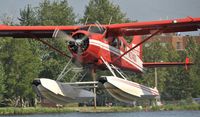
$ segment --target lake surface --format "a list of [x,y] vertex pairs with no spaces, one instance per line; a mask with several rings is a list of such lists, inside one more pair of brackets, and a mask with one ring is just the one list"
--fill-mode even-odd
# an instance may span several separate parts
[[1,117],[200,117],[200,111],[159,111],[157,112],[128,112],[120,113],[122,112],[116,113],[118,112],[114,113],[67,113],[51,114],[43,114],[27,115],[21,115],[5,116],[0,116]]

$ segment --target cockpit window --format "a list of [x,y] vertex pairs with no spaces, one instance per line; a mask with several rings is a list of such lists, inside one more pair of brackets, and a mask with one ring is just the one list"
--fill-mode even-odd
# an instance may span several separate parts
[[88,31],[89,27],[90,26],[83,26],[85,27],[81,27],[80,30],[83,30]]
[[85,26],[80,28],[80,30],[88,31],[92,33],[104,34],[105,30],[105,28],[101,26],[96,26],[92,25],[90,26]]
[[105,32],[105,28],[104,28],[100,26],[90,26],[89,31],[88,29],[89,32],[103,34]]

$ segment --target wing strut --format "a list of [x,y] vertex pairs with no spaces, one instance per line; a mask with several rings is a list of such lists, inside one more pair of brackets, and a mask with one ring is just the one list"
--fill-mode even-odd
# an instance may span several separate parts
[[28,35],[32,36],[32,38],[36,40],[41,42],[46,45],[50,48],[59,53],[60,55],[65,56],[69,58],[73,58],[72,57],[68,55],[64,52],[56,48],[47,42],[41,39],[34,35],[30,34]]
[[101,59],[103,62],[107,67],[113,75],[113,76],[117,77],[115,73],[112,69],[110,65],[109,66],[108,62],[103,59],[103,57],[101,57]]
[[142,41],[127,51],[125,52],[120,56],[116,58],[113,62],[114,63],[115,62],[122,57],[134,49],[142,44],[150,39],[154,36],[164,31],[166,28],[162,28],[164,29],[158,30],[153,33],[148,37],[146,38]]

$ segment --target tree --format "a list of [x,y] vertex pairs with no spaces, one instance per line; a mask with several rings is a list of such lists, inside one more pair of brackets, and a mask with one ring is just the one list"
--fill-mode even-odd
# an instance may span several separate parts
[[[34,41],[30,39],[13,39],[8,38],[4,39],[1,39],[2,45],[0,49],[0,59],[2,63],[3,69],[1,72],[5,71],[5,76],[4,76],[6,80],[3,80],[5,87],[1,84],[2,93],[4,88],[7,91],[3,97],[7,102],[8,105],[17,106],[23,106],[25,101],[31,102],[35,97],[33,91],[31,87],[31,83],[33,79],[39,76],[42,77],[48,76],[48,74],[53,74],[49,77],[55,79],[61,70],[64,65],[63,63],[66,62],[66,59],[62,57],[59,57],[57,53],[47,50],[46,46],[43,45],[38,42]],[[58,2],[55,1],[51,3],[49,0],[45,0],[40,3],[39,7],[34,7],[34,8],[29,5],[22,10],[20,10],[20,17],[18,18],[20,21],[20,25],[69,25],[75,23],[75,16],[73,12],[71,7],[68,6],[67,0],[65,0]],[[66,44],[59,40],[55,40],[51,39],[49,42],[54,46],[63,50],[66,50]],[[9,25],[13,25],[11,18],[3,18],[3,22]],[[46,69],[50,69],[48,73],[42,74]],[[44,54],[48,56],[49,59],[44,59]]]
[[162,97],[167,100],[178,100],[191,98],[191,94],[192,88],[191,90],[192,83],[188,72],[183,69],[185,68],[173,68],[169,69],[169,75],[167,77],[167,79],[165,83],[165,89],[163,94]]
[[122,13],[122,12],[119,6],[118,5],[114,5],[113,3],[108,0],[90,0],[89,4],[86,7],[86,11],[85,9],[84,15],[82,19],[79,20],[83,23],[86,21],[89,23],[95,23],[97,21],[101,23],[102,24],[108,24],[110,21],[111,19],[111,23],[118,23],[127,22],[128,20],[125,13]]
[[27,26],[32,25],[36,25],[37,23],[36,14],[37,14],[35,9],[30,6],[32,5],[28,4],[23,10],[21,8],[20,11],[20,18],[17,19],[20,21],[20,25],[24,25]]
[[0,52],[0,59],[2,62],[5,72],[5,78],[4,82],[5,86],[5,90],[8,92],[4,95],[5,100],[6,99],[12,100],[10,101],[15,103],[10,104],[13,106],[23,106],[25,101],[29,102],[34,99],[34,95],[32,89],[30,85],[34,78],[37,78],[40,70],[41,65],[41,61],[39,57],[36,55],[32,53],[29,43],[27,43],[27,40],[19,39],[18,40],[6,38],[3,46],[1,47]]
[[[176,66],[169,69],[167,69],[168,75],[166,76],[166,80],[164,85],[165,85],[164,91],[162,97],[167,100],[179,100],[184,99],[191,98],[191,88],[192,84],[189,73],[185,68],[186,67],[180,67]],[[178,61],[182,62],[185,61],[186,56],[186,52],[184,51],[178,51],[173,49],[169,49],[169,53],[168,58],[170,62]]]
[[191,93],[192,97],[198,98],[200,95],[200,77],[199,79],[200,71],[199,73],[200,69],[200,60],[199,62],[200,54],[200,45],[196,42],[199,40],[194,37],[188,37],[186,50],[188,54],[188,57],[191,58],[191,62],[192,62],[195,64],[189,67],[190,80],[192,81]]
[[[67,1],[68,0],[56,1],[45,0],[41,2],[40,2],[38,7],[33,8],[29,6],[29,5],[22,10],[20,15],[21,15],[19,19],[23,19],[21,20],[20,21],[21,25],[27,25],[27,22],[29,22],[28,26],[29,25],[74,25],[75,23],[75,19],[76,17],[73,11],[72,7],[70,7]],[[56,79],[66,63],[67,59],[64,57],[59,55],[57,52],[49,50],[46,46],[37,42],[35,42],[31,41],[30,43],[34,49],[32,50],[39,54],[42,60],[43,66],[43,71],[42,69],[38,77],[44,77],[54,79]],[[63,51],[67,51],[66,44],[63,40],[55,39],[46,39],[46,41],[55,47]],[[30,17],[31,18],[26,18],[26,17]]]
[[68,2],[66,1],[68,0],[56,1],[50,2],[50,0],[44,0],[44,1],[40,3],[38,8],[37,11],[37,16],[38,24],[43,25],[72,25],[76,23],[75,20],[76,17],[73,11],[73,8],[69,6]]
[[[157,87],[163,99],[174,100],[178,100],[188,98],[192,97],[191,96],[191,80],[189,77],[189,73],[183,68],[185,67],[181,67],[175,66],[177,67],[163,68],[159,68],[157,69],[158,79],[158,87]],[[186,52],[184,51],[177,51],[170,45],[166,43],[160,43],[159,41],[155,41],[150,43],[145,44],[143,48],[144,56],[144,61],[151,62],[176,62],[181,61],[182,63],[186,57]],[[142,78],[136,80],[139,82],[146,85],[151,87],[154,86],[154,78],[155,72],[154,74],[154,69],[147,69],[145,72],[145,73]],[[156,37],[159,38],[159,37],[160,36]]]
[[[158,40],[154,42],[150,42],[146,44],[144,44],[143,49],[143,61],[146,62],[165,62],[169,61],[168,58],[168,54],[171,54],[168,52],[169,46],[167,43],[162,43]],[[139,82],[150,87],[155,87],[155,69],[153,68],[148,68],[150,69],[146,69],[145,73],[138,79],[138,83]],[[168,75],[166,68],[157,68],[158,79],[158,85],[157,89],[158,89],[160,93],[162,93],[164,89],[164,83],[166,79],[167,73]],[[158,35],[157,38],[160,38]]]
[[[41,25],[74,25],[75,23],[75,19],[76,17],[73,11],[72,7],[69,6],[67,0],[59,1],[61,2],[55,1],[51,3],[49,0],[44,0],[44,1],[40,3],[38,9],[37,8],[38,15],[37,13],[38,24]],[[45,54],[47,55],[49,59],[44,60],[43,63],[44,68],[41,72],[40,75],[40,77],[47,77],[52,79],[56,79],[66,63],[66,61],[69,59],[64,58],[66,57],[60,56],[54,51],[49,51],[44,50]],[[66,43],[61,40],[49,39],[49,41],[48,42],[52,44],[54,47],[58,48],[63,51],[67,51],[66,48]]]
[[2,104],[3,99],[3,95],[6,93],[5,88],[4,79],[5,81],[5,75],[3,65],[0,61],[0,106],[4,104]]
[[3,14],[1,17],[0,21],[1,20],[0,24],[1,22],[1,24],[10,25],[14,25],[13,17],[7,14]]

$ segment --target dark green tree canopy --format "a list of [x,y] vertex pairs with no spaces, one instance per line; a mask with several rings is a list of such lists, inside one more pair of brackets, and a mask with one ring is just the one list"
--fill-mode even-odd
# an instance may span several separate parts
[[67,0],[57,1],[50,2],[49,0],[44,0],[44,1],[40,3],[38,8],[37,11],[38,15],[37,16],[37,20],[38,20],[40,25],[71,25],[75,24],[75,19],[76,17],[73,11],[73,8],[69,6],[69,5]]
[[[0,73],[2,74],[0,77],[0,85],[1,85],[0,89],[0,93],[3,94],[5,90],[7,91],[4,96],[0,95],[0,99],[3,98],[2,100],[10,100],[15,104],[6,102],[8,105],[15,106],[15,105],[20,106],[19,100],[21,101],[21,105],[25,101],[33,102],[35,96],[31,86],[32,79],[39,77],[43,77],[56,78],[61,71],[63,67],[67,61],[66,58],[60,56],[54,52],[50,51],[45,45],[43,45],[36,41],[29,39],[20,39],[2,38],[0,41]],[[20,25],[74,25],[75,21],[75,15],[72,8],[68,4],[67,0],[57,1],[50,2],[50,0],[45,0],[40,3],[38,7],[31,7],[31,5],[27,5],[23,10],[20,10],[20,18],[19,16]],[[58,48],[62,50],[66,49],[66,45],[63,41],[59,40],[51,39],[47,39],[49,43]],[[46,60],[43,59],[43,56],[47,56],[48,56]],[[11,20],[3,20],[5,23]]]
[[[73,8],[69,6],[68,1],[66,0],[57,1],[43,0],[44,1],[40,2],[38,7],[33,8],[29,5],[22,10],[21,9],[20,18],[20,24],[23,25],[73,25],[77,22],[75,22],[76,16],[74,12],[73,13]],[[55,52],[50,50],[44,45],[37,42],[32,42],[31,44],[33,48],[36,48],[33,51],[39,52],[42,60],[43,60],[43,70],[40,72],[39,77],[55,78],[57,77],[64,65],[67,60],[65,57],[60,56]],[[47,39],[48,42],[55,47],[63,51],[66,51],[66,44],[63,40],[55,39]],[[48,58],[49,59],[44,59],[44,58]]]
[[129,20],[126,18],[126,14],[122,12],[119,6],[120,5],[116,5],[111,2],[112,1],[106,0],[90,0],[89,4],[86,7],[84,15],[84,17],[80,20],[83,24],[87,19],[87,23],[95,23],[97,21],[101,23],[102,24],[108,24],[111,20],[111,23],[119,23],[126,22]]
[[31,7],[31,5],[27,5],[23,10],[20,10],[20,16],[18,19],[20,20],[20,24],[23,25],[71,25],[75,24],[76,15],[75,14],[73,11],[73,8],[69,6],[68,1],[66,0],[59,1],[55,1],[51,2],[50,0],[45,0],[41,2],[40,2],[38,7]]
[[36,13],[34,9],[34,7],[33,9],[29,3],[23,10],[21,8],[20,11],[20,17],[17,19],[20,21],[20,25],[26,25],[24,26],[32,25],[36,25],[37,22],[36,17]]

